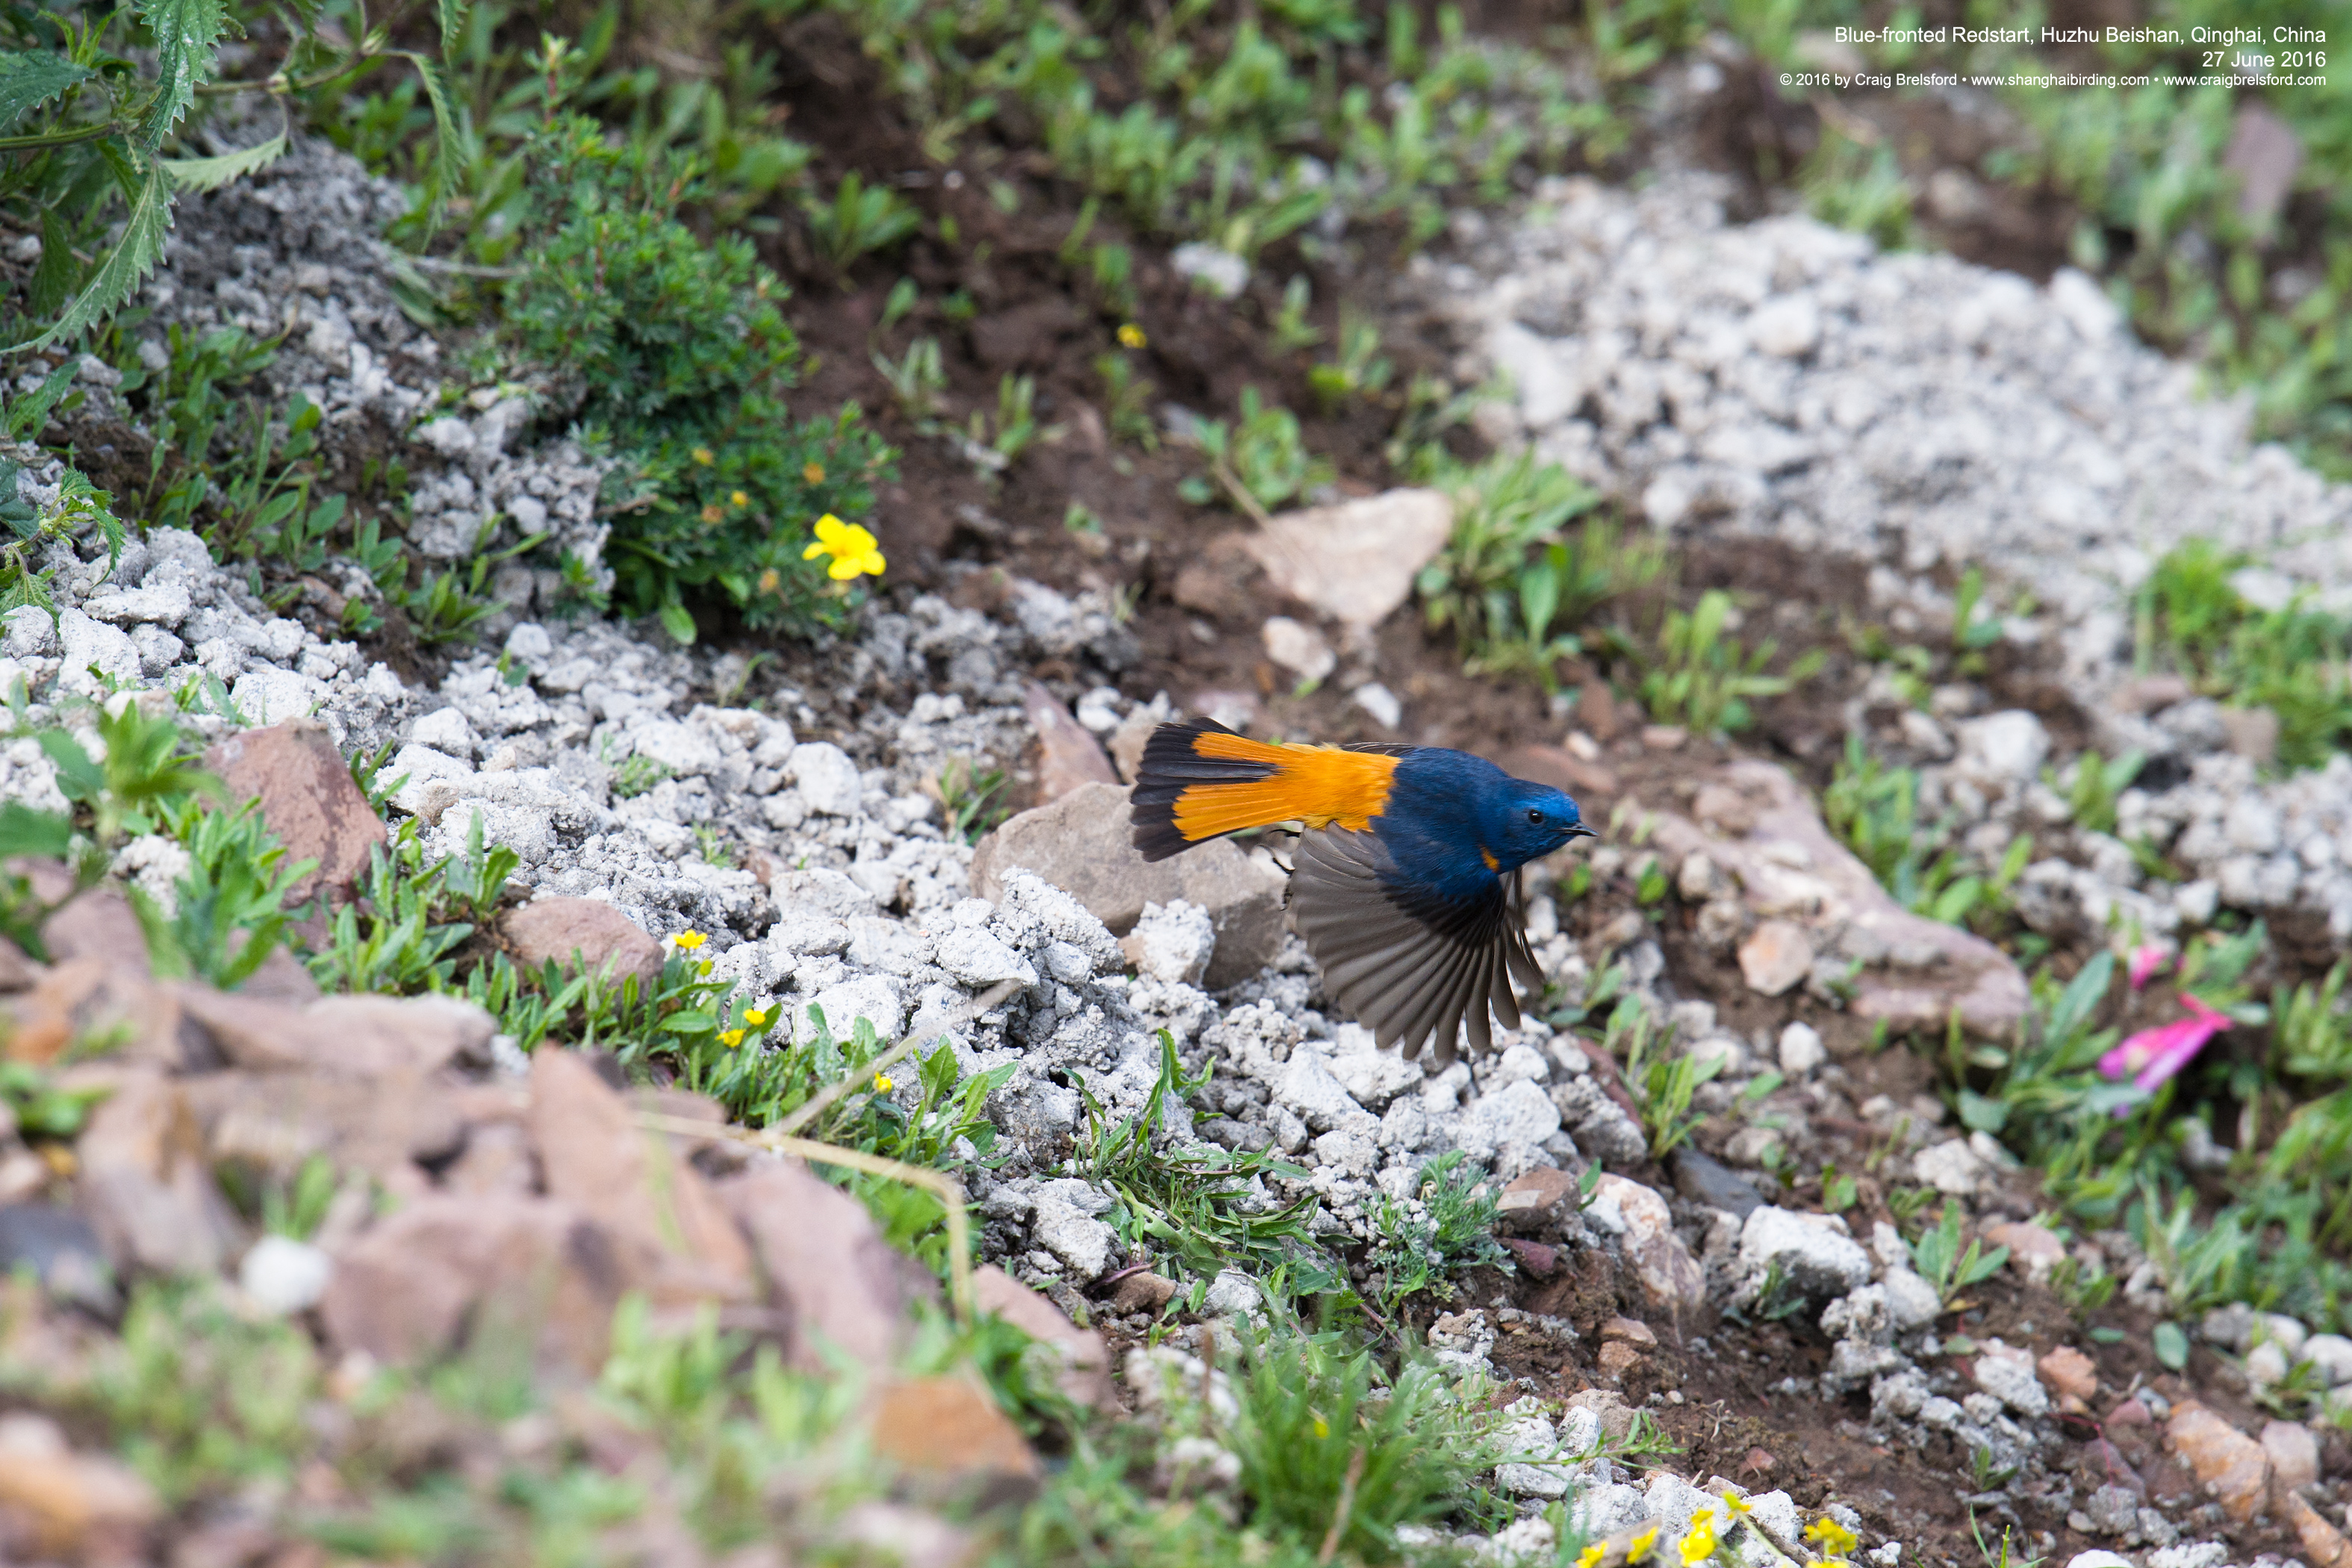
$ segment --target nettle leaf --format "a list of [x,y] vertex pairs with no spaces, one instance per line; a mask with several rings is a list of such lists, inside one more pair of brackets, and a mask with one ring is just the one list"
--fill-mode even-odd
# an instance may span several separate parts
[[60,55],[28,51],[13,54],[0,54],[0,125],[5,125],[97,73]]
[[70,227],[54,207],[43,212],[41,222],[42,255],[27,287],[27,307],[34,319],[44,319],[58,311],[69,298],[79,277],[80,265],[72,249]]
[[468,0],[438,0],[438,14],[442,48],[445,57],[454,53],[467,22],[469,7]]
[[286,153],[289,140],[283,132],[253,147],[208,158],[159,160],[175,187],[183,191],[210,191],[268,165]]
[[196,84],[210,73],[215,47],[226,26],[225,0],[149,0],[140,7],[155,42],[158,87],[140,133],[149,149],[157,148],[194,99]]
[[436,216],[445,206],[457,182],[459,152],[458,128],[438,66],[426,55],[401,51],[401,57],[410,61],[419,72],[433,114],[435,125],[435,153],[431,180],[432,211]]
[[63,316],[37,338],[16,349],[37,349],[75,335],[103,320],[126,300],[160,261],[171,225],[172,186],[160,161],[151,159],[117,245]]

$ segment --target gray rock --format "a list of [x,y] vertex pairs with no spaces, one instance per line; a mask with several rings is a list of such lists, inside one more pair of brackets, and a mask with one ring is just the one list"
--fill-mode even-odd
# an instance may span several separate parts
[[1169,904],[1148,903],[1135,926],[1120,944],[1140,973],[1163,982],[1199,985],[1208,971],[1216,945],[1215,925],[1205,910],[1181,900]]
[[1463,1149],[1475,1159],[1491,1160],[1507,1149],[1532,1152],[1561,1127],[1560,1113],[1542,1088],[1524,1079],[1473,1101],[1463,1114],[1457,1137]]
[[992,831],[975,850],[971,869],[971,888],[983,898],[999,899],[1009,873],[1020,867],[1071,895],[1116,936],[1131,932],[1148,903],[1187,902],[1206,911],[1215,933],[1215,945],[1202,984],[1219,990],[1258,973],[1280,948],[1286,877],[1222,839],[1193,847],[1168,860],[1147,864],[1131,846],[1127,790],[1109,784],[1087,784],[1046,805],[1022,813]]
[[1959,724],[1960,768],[1996,784],[2024,784],[2036,778],[2050,749],[2049,736],[2038,717],[2022,710],[2003,711]]
[[1743,1220],[1763,1202],[1762,1196],[1752,1185],[1719,1162],[1696,1149],[1685,1146],[1675,1151],[1670,1160],[1677,1191],[1692,1202],[1733,1214]]
[[1975,1379],[1979,1388],[2018,1414],[2028,1417],[2046,1415],[2049,1409],[2048,1395],[2029,1358],[1987,1352],[1979,1356],[1975,1363]]
[[1063,1263],[1083,1283],[1089,1283],[1106,1274],[1118,1255],[1118,1238],[1110,1227],[1064,1199],[1041,1193],[1034,1197],[1031,1218],[1032,1232],[1036,1241]]
[[935,962],[960,984],[975,989],[1006,980],[1019,979],[1025,987],[1038,984],[1034,969],[1011,947],[984,929],[965,927],[950,931],[938,940]]
[[1777,1267],[1783,1289],[1823,1305],[1869,1282],[1872,1270],[1868,1254],[1829,1216],[1801,1214],[1765,1205],[1748,1214],[1742,1228],[1738,1257],[1741,1268],[1757,1289]]
[[1329,1059],[1320,1051],[1303,1045],[1294,1049],[1273,1088],[1277,1100],[1296,1111],[1318,1133],[1336,1129],[1366,1131],[1377,1127],[1377,1119],[1349,1095],[1330,1069]]
[[824,815],[845,817],[856,816],[863,795],[863,784],[856,764],[840,748],[826,742],[807,742],[793,746],[783,771],[811,809]]

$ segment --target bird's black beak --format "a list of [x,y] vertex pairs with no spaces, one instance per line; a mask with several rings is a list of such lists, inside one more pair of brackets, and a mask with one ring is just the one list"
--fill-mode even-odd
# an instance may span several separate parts
[[1572,839],[1580,837],[1599,837],[1600,836],[1596,830],[1580,823],[1567,828],[1568,837]]

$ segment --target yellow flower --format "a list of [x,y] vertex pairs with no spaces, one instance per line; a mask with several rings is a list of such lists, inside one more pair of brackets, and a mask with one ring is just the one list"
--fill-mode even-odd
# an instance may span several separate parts
[[715,462],[715,456],[710,448],[704,447],[697,447],[691,450],[691,457],[696,463],[704,466],[712,466]]
[[888,1093],[895,1088],[895,1081],[885,1074],[877,1073],[873,1080],[876,1093]]
[[803,473],[804,481],[812,485],[824,483],[826,476],[826,470],[821,463],[812,460],[803,467]]
[[1752,1504],[1743,1498],[1734,1494],[1726,1494],[1719,1499],[1734,1516],[1744,1517],[1752,1511]]
[[724,520],[724,510],[715,503],[706,504],[700,513],[701,520],[707,523],[717,523]]
[[1132,322],[1123,324],[1118,329],[1117,337],[1120,345],[1132,350],[1140,350],[1148,345],[1148,338],[1142,328]]
[[773,568],[770,568],[762,572],[758,581],[758,587],[762,593],[774,592],[779,588],[781,581],[780,572]]
[[1328,1438],[1330,1431],[1327,1420],[1319,1415],[1316,1415],[1313,1422],[1315,1434],[1318,1438]]
[[1832,1518],[1825,1516],[1806,1528],[1803,1538],[1819,1545],[1827,1556],[1843,1558],[1852,1553],[1858,1545],[1858,1538],[1854,1532]]
[[679,933],[673,938],[674,945],[680,950],[692,951],[702,947],[708,940],[705,934],[696,931],[689,930]]
[[713,962],[706,960],[696,965],[697,975],[706,977],[709,975],[713,968]]
[[1597,1568],[1606,1556],[1607,1549],[1604,1543],[1594,1543],[1585,1548],[1577,1560],[1576,1568]]
[[745,1030],[739,1027],[719,1032],[719,1037],[721,1043],[731,1048],[740,1045],[744,1037]]
[[875,536],[862,526],[845,523],[828,512],[814,524],[815,541],[804,549],[803,559],[830,558],[827,574],[836,581],[850,581],[863,574],[881,575],[887,565]]
[[1662,1526],[1654,1525],[1633,1537],[1627,1545],[1625,1560],[1627,1563],[1638,1563],[1645,1560],[1655,1547]]
[[746,1011],[742,1018],[746,1025],[752,1027],[762,1027],[768,1023],[771,1016],[766,1008],[753,1008]]
[[736,489],[730,494],[730,504],[739,509],[746,507],[750,504],[750,499],[747,493],[740,489]]
[[1714,1515],[1704,1513],[1696,1517],[1681,1542],[1680,1552],[1682,1562],[1686,1565],[1695,1565],[1713,1556],[1717,1549]]

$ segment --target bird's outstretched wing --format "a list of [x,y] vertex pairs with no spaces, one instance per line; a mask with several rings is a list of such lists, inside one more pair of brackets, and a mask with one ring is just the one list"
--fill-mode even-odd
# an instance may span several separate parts
[[1340,1006],[1373,1032],[1380,1046],[1397,1044],[1408,1058],[1430,1042],[1441,1066],[1454,1059],[1457,1034],[1465,1026],[1474,1053],[1492,1050],[1489,1010],[1511,1029],[1521,1024],[1513,980],[1533,987],[1541,976],[1526,941],[1517,876],[1497,877],[1471,900],[1449,900],[1403,881],[1376,834],[1332,828],[1309,830],[1299,839],[1289,895],[1294,922],[1323,973],[1327,991]]

